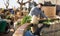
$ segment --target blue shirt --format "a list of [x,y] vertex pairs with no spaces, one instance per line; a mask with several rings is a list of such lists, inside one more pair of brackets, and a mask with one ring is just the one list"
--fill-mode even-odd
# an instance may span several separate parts
[[35,15],[36,16],[40,15],[40,18],[42,15],[43,18],[47,18],[43,12],[41,11],[42,10],[37,7],[33,7],[30,12],[29,15],[31,16]]
[[34,36],[31,32],[27,30],[28,31],[26,31],[24,36]]

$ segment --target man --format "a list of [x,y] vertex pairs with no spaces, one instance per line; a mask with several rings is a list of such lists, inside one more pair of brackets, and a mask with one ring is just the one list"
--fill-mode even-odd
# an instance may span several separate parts
[[35,16],[39,17],[38,16],[45,18],[47,18],[47,16],[45,16],[45,15],[42,11],[41,9],[43,5],[42,3],[39,3],[37,6],[32,8],[29,14],[31,16],[35,15]]
[[[37,6],[32,8],[29,14],[29,15],[33,17],[34,16],[36,16],[38,18],[43,17],[41,18],[46,18],[47,20],[47,16],[43,13],[41,9],[43,5],[42,3],[39,3]],[[33,22],[33,26],[32,29],[34,29],[35,27],[34,33],[33,31],[34,35],[36,35],[40,36],[40,31],[43,27],[43,26],[42,24],[40,29],[40,27],[38,28],[39,27],[35,24],[35,26]],[[34,22],[36,23],[38,21]],[[37,28],[35,28],[36,26]],[[38,33],[39,34],[37,34],[37,33]]]
[[[38,16],[41,17],[39,16],[40,14],[43,18],[47,18],[43,12],[41,11],[42,5],[40,2],[37,6],[32,8],[29,14],[30,16],[34,16],[34,14],[37,18]],[[27,31],[25,32],[25,36],[40,36],[40,33],[41,29],[45,26],[41,24],[40,26],[42,27],[38,27],[36,26],[38,25],[32,25],[34,29],[35,26],[36,27],[38,28],[37,29],[35,28],[36,29],[34,33],[33,34],[29,31]]]

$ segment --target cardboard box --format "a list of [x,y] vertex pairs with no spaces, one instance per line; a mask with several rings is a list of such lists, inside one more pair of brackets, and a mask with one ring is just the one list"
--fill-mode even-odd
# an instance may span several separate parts
[[52,18],[56,16],[56,6],[43,6],[42,9],[44,12],[44,14],[50,18]]

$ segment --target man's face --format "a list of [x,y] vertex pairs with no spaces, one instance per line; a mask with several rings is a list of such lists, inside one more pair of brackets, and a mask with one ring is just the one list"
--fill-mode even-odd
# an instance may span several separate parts
[[39,3],[38,6],[39,8],[43,8],[42,7]]

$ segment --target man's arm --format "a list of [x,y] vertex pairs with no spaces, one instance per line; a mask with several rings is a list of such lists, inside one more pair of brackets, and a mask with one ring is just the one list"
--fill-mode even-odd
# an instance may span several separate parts
[[44,18],[49,18],[41,11],[40,10],[40,15]]

